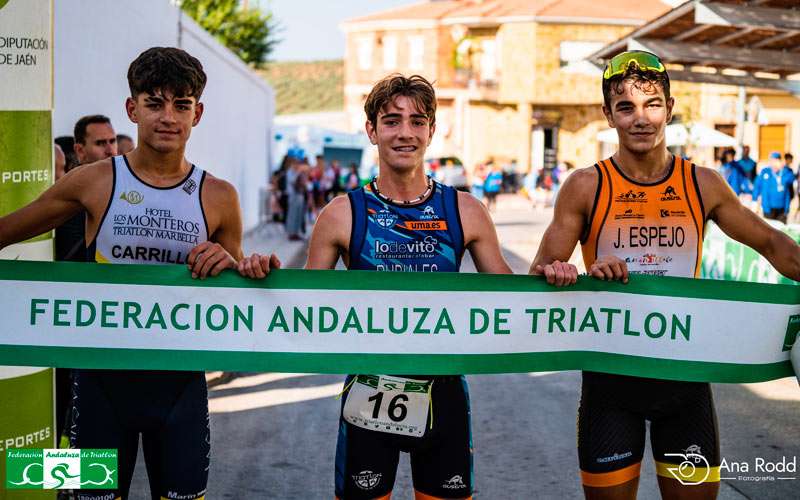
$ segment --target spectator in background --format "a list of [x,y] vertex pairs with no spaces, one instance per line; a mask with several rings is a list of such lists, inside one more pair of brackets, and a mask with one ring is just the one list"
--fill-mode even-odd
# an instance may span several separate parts
[[360,187],[360,178],[358,172],[358,166],[354,163],[350,163],[349,170],[347,173],[345,182],[344,187],[347,192],[354,190]]
[[496,208],[496,198],[502,188],[503,178],[503,174],[501,169],[497,163],[491,163],[490,170],[486,177],[484,185],[484,191],[487,207],[491,212]]
[[[797,177],[792,167],[793,159],[793,155],[788,152],[784,154],[784,165],[783,170],[788,171],[788,173],[792,175],[796,181]],[[795,192],[795,187],[796,183],[793,182],[791,186],[790,195],[790,201],[794,198]]]
[[68,172],[73,168],[80,165],[74,152],[74,138],[71,136],[59,136],[53,140],[62,150],[65,156],[65,160],[64,173]]
[[760,198],[764,217],[786,223],[791,200],[793,196],[793,189],[794,175],[792,171],[784,166],[780,153],[774,152],[769,155],[769,163],[767,168],[763,168],[756,179],[753,194],[754,201]]
[[742,145],[742,157],[737,161],[746,178],[751,182],[755,180],[757,172],[757,165],[755,161],[750,157],[750,148],[746,145]]
[[342,177],[342,173],[340,163],[338,160],[331,160],[331,167],[333,171],[334,181],[332,192],[332,197],[336,197],[343,192],[342,185],[343,187]]
[[516,159],[511,159],[507,166],[508,170],[508,174],[510,178],[511,193],[517,193],[521,187],[521,178],[518,163]]
[[323,185],[324,169],[325,163],[322,154],[315,157],[315,165],[309,168],[309,189],[311,212],[313,218],[316,218],[317,214],[325,205],[327,201],[326,190]]
[[79,165],[91,163],[117,155],[116,135],[108,117],[101,115],[90,115],[80,118],[74,127],[74,149]]
[[65,155],[63,151],[59,145],[54,143],[54,176],[56,181],[60,179],[65,173],[66,159]]
[[482,163],[478,163],[474,168],[472,175],[471,190],[471,194],[479,200],[483,200],[484,196],[484,186],[487,173],[486,164]]
[[297,159],[288,154],[283,157],[281,165],[278,170],[274,175],[274,182],[276,187],[275,194],[279,208],[279,217],[275,220],[286,223],[286,218],[288,214],[288,204],[289,188],[292,175],[292,168]]
[[[89,115],[79,119],[74,128],[74,152],[78,165],[88,164],[108,158],[117,154],[115,133],[109,119],[102,115]],[[87,247],[85,236],[85,212],[80,212],[55,230],[55,261],[72,261],[83,262],[94,259],[94,250]],[[64,169],[68,172],[72,169],[67,165]]]
[[734,160],[735,153],[733,149],[728,149],[723,152],[722,165],[722,174],[725,179],[737,196],[744,194],[748,194],[752,192],[752,185],[750,180],[745,173],[739,162]]
[[124,155],[130,152],[135,148],[135,144],[133,140],[130,136],[123,134],[119,134],[116,136],[117,140],[117,149],[119,155]]
[[557,198],[560,187],[572,173],[575,167],[570,161],[564,161],[553,171],[556,176],[553,180],[552,195],[552,203],[554,204]]
[[338,174],[331,163],[324,162],[322,181],[322,187],[325,193],[325,203],[327,203],[337,195],[340,190],[338,185],[339,183]]
[[307,203],[306,199],[308,188],[308,178],[305,169],[306,165],[302,161],[293,160],[290,167],[287,171],[286,179],[287,199],[287,212],[285,225],[289,241],[297,241],[302,239]]

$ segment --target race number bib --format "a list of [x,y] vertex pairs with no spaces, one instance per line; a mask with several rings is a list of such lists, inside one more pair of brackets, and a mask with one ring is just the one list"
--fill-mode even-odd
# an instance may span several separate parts
[[419,437],[424,434],[430,405],[429,392],[432,380],[417,380],[385,375],[357,375],[348,393],[343,412],[344,419],[351,424],[368,430]]

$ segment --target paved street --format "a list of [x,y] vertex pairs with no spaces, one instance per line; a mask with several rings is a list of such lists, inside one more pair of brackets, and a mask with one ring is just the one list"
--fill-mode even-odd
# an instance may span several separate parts
[[[342,375],[247,374],[211,389],[212,460],[208,498],[329,499],[333,497],[333,468],[339,401],[335,398],[341,389]],[[575,445],[575,414],[578,403],[580,375],[575,372],[469,376],[473,410],[476,499],[576,498],[581,496]],[[798,477],[797,471],[767,474],[754,471],[757,459],[773,462],[800,456],[800,389],[793,378],[760,384],[714,385],[723,455],[728,462],[748,462],[749,476]],[[542,209],[534,211],[520,197],[502,197],[495,218],[504,253],[515,272],[525,273],[553,211]],[[723,481],[720,499],[783,499],[799,497],[799,480],[748,481],[735,479]],[[639,499],[659,499],[651,459],[648,455],[643,471]],[[393,499],[413,498],[407,458],[403,459]],[[268,250],[258,246],[274,240],[277,230],[273,229],[251,235],[245,250]],[[282,246],[277,251],[287,265],[301,265],[303,256],[296,256],[299,247]],[[134,498],[146,499],[144,469],[141,460],[137,472]],[[474,270],[470,262],[465,262],[465,270]],[[738,475],[724,472],[723,477]]]

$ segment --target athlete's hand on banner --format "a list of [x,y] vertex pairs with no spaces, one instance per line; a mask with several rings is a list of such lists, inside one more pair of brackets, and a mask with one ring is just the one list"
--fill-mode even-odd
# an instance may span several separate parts
[[589,274],[597,279],[606,280],[618,280],[623,283],[627,283],[629,279],[629,275],[626,263],[618,257],[609,255],[598,258],[589,268]]
[[194,247],[189,254],[187,261],[187,265],[192,274],[192,278],[198,278],[203,279],[208,276],[217,276],[223,269],[236,268],[237,264],[233,256],[231,256],[223,246],[218,243],[207,241]]
[[576,283],[578,274],[576,266],[566,262],[556,260],[550,264],[544,265],[536,265],[534,269],[533,275],[544,275],[548,284],[559,286],[568,286]]
[[243,276],[251,278],[263,278],[267,276],[271,269],[279,269],[281,266],[281,262],[275,254],[267,255],[262,255],[255,253],[248,257],[246,257],[239,262],[237,266],[238,272]]

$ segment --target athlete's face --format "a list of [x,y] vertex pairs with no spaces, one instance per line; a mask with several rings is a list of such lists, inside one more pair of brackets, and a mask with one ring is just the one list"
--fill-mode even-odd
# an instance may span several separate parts
[[435,127],[424,113],[418,109],[413,100],[405,96],[397,96],[394,100],[386,105],[384,109],[379,112],[375,124],[367,120],[366,127],[367,133],[372,143],[378,146],[380,167],[406,170],[417,168],[422,168],[425,151],[430,143]]
[[189,138],[192,128],[198,124],[203,112],[203,104],[197,101],[196,97],[175,96],[169,92],[156,91],[155,94],[142,93],[133,98],[127,98],[126,107],[129,117],[138,127],[138,139],[140,144],[144,144],[161,153],[170,153],[184,148]]
[[666,99],[663,89],[659,85],[637,84],[630,80],[625,80],[619,88],[621,92],[613,94],[610,101],[610,109],[603,105],[603,111],[607,119],[609,126],[616,129],[618,133],[620,148],[624,148],[634,153],[644,154],[664,145],[665,137],[665,128],[671,119],[674,102],[673,98]]
[[75,143],[74,150],[80,164],[90,163],[102,160],[117,155],[116,133],[110,123],[92,123],[87,126],[85,140],[83,144],[79,143]]

